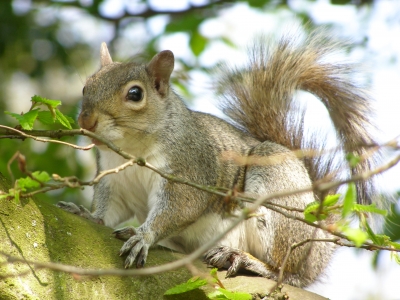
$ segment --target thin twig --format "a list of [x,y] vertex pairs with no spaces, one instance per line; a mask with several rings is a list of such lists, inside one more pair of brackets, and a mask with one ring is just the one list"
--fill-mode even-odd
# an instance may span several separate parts
[[[400,159],[400,154],[386,164],[370,171],[355,175],[345,180],[328,183],[322,183],[296,190],[290,190],[273,193],[259,198],[252,203],[249,208],[244,209],[241,213],[224,232],[222,232],[204,244],[195,251],[184,258],[161,266],[147,268],[139,270],[125,270],[115,269],[101,270],[85,269],[54,263],[46,263],[27,261],[19,258],[13,257],[1,251],[2,255],[6,256],[9,262],[23,262],[31,264],[38,268],[48,268],[73,274],[98,276],[102,275],[123,276],[141,276],[163,272],[178,268],[189,264],[225,236],[227,233],[253,213],[262,205],[288,218],[303,222],[313,227],[328,231],[332,234],[344,239],[348,240],[344,234],[334,231],[322,224],[316,224],[309,222],[304,219],[280,210],[275,203],[269,202],[270,200],[295,194],[311,192],[314,190],[321,191],[325,191],[347,183],[366,179],[382,172],[397,164]],[[178,177],[162,172],[153,166],[123,151],[110,142],[84,129],[74,130],[50,132],[45,132],[49,136],[54,137],[78,135],[85,135],[96,139],[107,145],[110,149],[130,161],[116,168],[104,172],[103,176],[120,171],[124,168],[132,165],[136,162],[156,172],[163,177],[169,180],[187,185],[222,196],[226,196],[226,193],[221,192],[220,188],[200,185]],[[400,252],[400,250],[389,247],[376,245],[366,241],[360,248],[371,250],[379,249]],[[331,239],[330,242],[334,242],[340,245],[351,247],[356,247],[352,244],[344,243],[337,239]],[[249,198],[236,196],[231,198],[243,201],[250,201]],[[311,239],[297,244],[296,248],[310,241],[322,241],[322,240]],[[83,183],[75,181],[81,184],[94,184],[95,180],[99,180],[100,173],[95,179],[88,183]],[[40,131],[33,134],[44,134],[44,131]],[[25,135],[22,131],[17,134]],[[328,238],[323,240],[328,242]],[[289,207],[280,207],[284,209]]]
[[92,144],[91,144],[87,146],[80,146],[66,142],[61,141],[57,140],[44,139],[37,137],[33,135],[28,134],[24,132],[8,126],[0,125],[0,128],[3,128],[17,133],[25,138],[30,138],[37,141],[42,142],[49,143],[53,143],[62,144],[79,150],[83,150],[86,151],[91,149],[96,145]]

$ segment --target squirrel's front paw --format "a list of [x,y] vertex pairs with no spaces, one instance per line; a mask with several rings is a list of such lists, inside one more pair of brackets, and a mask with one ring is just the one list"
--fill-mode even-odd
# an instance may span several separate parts
[[129,253],[125,261],[125,268],[130,268],[137,259],[136,265],[137,269],[143,267],[146,261],[148,254],[149,247],[152,245],[151,237],[150,239],[151,234],[142,232],[132,227],[121,228],[113,232],[117,238],[123,239],[127,239],[120,251],[120,256],[129,252]]

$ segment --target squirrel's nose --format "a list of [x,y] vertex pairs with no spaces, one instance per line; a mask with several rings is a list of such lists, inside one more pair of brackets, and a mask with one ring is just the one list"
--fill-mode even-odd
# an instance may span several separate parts
[[98,117],[96,113],[91,113],[87,111],[82,111],[79,116],[78,119],[78,124],[79,124],[81,128],[94,132],[97,126],[98,122]]

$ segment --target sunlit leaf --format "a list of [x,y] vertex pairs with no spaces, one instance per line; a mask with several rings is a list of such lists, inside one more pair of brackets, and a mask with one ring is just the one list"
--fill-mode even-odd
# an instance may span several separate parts
[[368,234],[360,229],[352,228],[345,228],[344,227],[343,232],[356,246],[356,247],[360,247],[368,238]]
[[350,214],[353,211],[355,203],[356,203],[356,187],[354,183],[353,182],[348,185],[348,188],[344,198],[343,205],[342,216],[343,218]]
[[349,152],[346,156],[346,159],[349,163],[350,167],[354,167],[360,163],[361,159],[360,157],[355,155],[356,154],[350,153]]
[[56,114],[56,117],[57,121],[58,121],[65,127],[69,129],[72,129],[70,122],[66,116],[61,113],[58,109],[55,110]]
[[55,108],[60,105],[61,105],[61,101],[57,100],[53,100],[47,99],[43,97],[35,95],[36,96],[33,96],[31,100],[32,102],[41,103],[49,106]]
[[340,198],[340,194],[335,194],[333,195],[328,195],[324,198],[323,205],[326,206],[332,206],[336,204]]
[[55,119],[50,111],[39,111],[38,114],[37,120],[44,124],[49,125],[54,124],[54,123],[56,119]]
[[35,109],[23,114],[22,115],[6,111],[4,112],[7,114],[17,119],[22,128],[26,130],[32,130],[33,128],[34,121],[35,121],[38,115],[38,109]]
[[25,177],[27,178],[22,178],[18,179],[18,187],[25,190],[25,189],[36,188],[40,187],[40,183],[29,177]]
[[204,50],[208,42],[208,39],[203,36],[196,31],[191,35],[191,36],[189,44],[192,51],[195,56],[199,56]]
[[168,33],[183,32],[181,31],[192,32],[197,31],[198,27],[204,20],[204,18],[200,15],[194,12],[194,13],[187,14],[179,16],[173,18],[173,21],[168,23],[165,29],[165,32]]
[[202,286],[207,285],[207,280],[199,278],[200,277],[194,277],[190,279],[185,283],[181,284],[180,284],[168,290],[163,294],[166,295],[170,295],[181,294],[198,288]]
[[320,202],[316,201],[311,203],[310,203],[305,207],[304,212],[304,217],[307,221],[312,222],[314,222],[318,220],[316,216],[316,214],[320,206]]
[[389,242],[390,246],[396,249],[400,249],[400,244],[395,242],[390,242],[390,244]]
[[380,214],[381,215],[385,216],[389,213],[386,210],[378,209],[375,204],[374,202],[373,204],[369,205],[354,204],[353,210],[357,212],[364,212]]
[[36,179],[42,182],[47,182],[51,180],[51,178],[49,174],[47,172],[43,171],[36,171],[32,173],[32,176]]
[[[240,300],[250,300],[252,299],[252,295],[248,293],[238,292],[232,292],[222,288],[219,288],[218,290],[221,294],[214,294],[217,296],[213,298],[210,299],[221,299]],[[221,297],[221,295],[222,294],[225,297]]]
[[270,2],[270,0],[248,0],[248,2],[251,7],[260,8],[264,7],[266,4]]
[[47,172],[41,171],[36,171],[31,174],[33,178],[29,177],[23,178],[18,179],[18,186],[21,190],[25,191],[27,189],[33,188],[37,188],[41,186],[40,182],[44,182],[42,183],[48,182],[51,178]]
[[395,252],[392,252],[391,254],[391,258],[395,260],[396,263],[400,265],[400,254]]

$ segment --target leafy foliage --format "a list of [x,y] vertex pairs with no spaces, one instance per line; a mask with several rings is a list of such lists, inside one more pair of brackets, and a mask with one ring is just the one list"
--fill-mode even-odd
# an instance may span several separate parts
[[[384,234],[376,234],[374,233],[366,220],[365,213],[387,216],[387,211],[376,207],[375,203],[368,205],[363,205],[355,203],[357,198],[355,184],[353,183],[349,183],[348,188],[343,198],[342,204],[339,202],[340,198],[340,194],[333,195],[329,195],[321,202],[316,201],[308,204],[304,210],[304,216],[305,220],[312,223],[324,220],[331,214],[341,215],[341,219],[337,224],[337,229],[343,233],[349,240],[353,242],[356,247],[361,247],[366,241],[371,240],[375,245],[397,248],[398,244],[393,242],[389,236]],[[355,214],[359,217],[360,223],[360,228],[352,228],[348,219],[346,218],[351,214]]]
[[251,294],[247,293],[236,292],[232,292],[228,290],[222,288],[218,288],[217,291],[210,293],[206,296],[211,299],[220,299],[239,300],[249,300],[253,299]]
[[[58,174],[61,176],[69,176],[72,174],[80,178],[84,178],[87,171],[82,164],[77,158],[78,152],[71,148],[59,144],[49,143],[39,143],[29,139],[23,141],[7,139],[1,139],[0,155],[3,159],[4,163],[0,165],[0,173],[6,176],[17,178],[27,176],[19,169],[17,164],[12,164],[8,166],[7,161],[11,159],[17,151],[25,155],[27,159],[26,165],[29,170],[45,170],[50,174]],[[56,129],[62,127],[71,127],[74,122],[72,118],[62,113],[59,109],[62,101],[56,100],[51,100],[37,96],[33,96],[32,101],[31,110],[22,114],[8,113],[18,121],[19,125],[22,129],[27,129],[29,125],[36,129],[35,121],[38,120],[42,127]],[[77,189],[64,189],[57,192],[58,196],[66,200],[82,201],[81,190]],[[39,196],[44,200],[54,204],[60,199],[46,193]],[[76,145],[77,137],[72,137],[68,140]],[[68,113],[75,116],[77,107],[73,107],[73,110]],[[17,198],[21,191],[19,190],[14,193]],[[1,125],[8,125],[5,121],[1,121]],[[4,198],[11,195],[1,195],[0,198]],[[15,123],[9,125],[15,127]]]
[[[32,105],[30,109],[27,113],[19,114],[14,113],[6,111],[5,113],[17,119],[22,128],[26,130],[32,130],[35,119],[47,125],[58,123],[67,128],[72,129],[71,123],[72,125],[75,121],[71,118],[62,114],[58,108],[61,104],[61,101],[57,100],[50,100],[36,95],[32,97]],[[48,111],[42,111],[41,108],[34,108],[41,105],[47,107]]]
[[19,114],[14,113],[6,111],[4,112],[7,114],[17,119],[22,128],[26,130],[32,130],[34,121],[37,119],[39,109],[33,109],[35,110],[30,110],[30,111],[24,114],[19,115]]
[[22,191],[26,191],[27,189],[36,188],[40,187],[42,184],[47,182],[51,180],[51,178],[47,172],[41,171],[34,171],[30,177],[21,178],[17,180],[17,184],[18,188]]
[[328,195],[321,204],[318,200],[307,205],[304,211],[304,216],[306,220],[310,222],[314,222],[318,220],[325,220],[329,213],[330,208],[331,208],[336,205],[339,200],[340,196],[339,194],[334,194],[336,195]]
[[199,288],[208,284],[215,285],[213,284],[217,283],[216,290],[208,294],[207,297],[210,299],[219,299],[242,300],[251,300],[252,298],[251,294],[248,293],[232,292],[228,290],[223,287],[221,282],[218,278],[217,274],[217,270],[218,269],[214,268],[210,271],[211,279],[207,280],[205,279],[201,279],[198,275],[188,280],[186,283],[180,284],[166,291],[163,295],[173,295],[182,294]]
[[190,278],[186,283],[180,284],[168,290],[163,294],[165,295],[173,295],[180,294],[196,289],[208,284],[206,280],[196,276],[197,277]]
[[19,203],[20,199],[21,192],[25,192],[28,190],[32,189],[36,189],[42,186],[46,183],[51,180],[51,178],[47,172],[41,171],[36,171],[29,175],[28,177],[20,178],[15,182],[15,184],[14,188],[9,189],[8,193],[4,193],[0,194],[0,199],[14,198],[15,202]]
[[344,218],[350,214],[355,205],[357,200],[356,191],[356,187],[354,183],[350,183],[348,187],[347,191],[344,198],[343,204],[342,217]]

